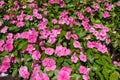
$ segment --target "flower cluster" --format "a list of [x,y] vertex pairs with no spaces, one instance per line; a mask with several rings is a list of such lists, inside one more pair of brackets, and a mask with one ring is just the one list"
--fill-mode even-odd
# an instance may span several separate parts
[[[23,78],[27,80],[76,80],[80,78],[84,80],[94,80],[94,76],[96,80],[103,75],[102,79],[109,80],[108,75],[113,75],[112,72],[117,72],[119,66],[120,66],[119,62],[114,62],[115,66],[114,67],[109,54],[110,52],[110,47],[117,46],[118,44],[111,46],[112,42],[112,33],[116,34],[112,31],[118,29],[113,28],[115,21],[119,24],[118,16],[115,12],[120,6],[120,1],[114,3],[107,0],[90,0],[86,1],[82,0],[44,0],[6,0],[1,0],[0,3],[0,60],[1,64],[0,67],[0,72],[8,72],[14,76],[18,74]],[[113,19],[116,17],[117,21]],[[103,52],[105,54],[99,54]],[[111,71],[107,70],[111,68]],[[116,52],[120,50],[114,51]],[[102,67],[102,69],[99,68]]]

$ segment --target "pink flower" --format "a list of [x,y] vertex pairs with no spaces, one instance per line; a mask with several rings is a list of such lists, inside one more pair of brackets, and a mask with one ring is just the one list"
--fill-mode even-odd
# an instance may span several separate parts
[[29,20],[32,21],[33,20],[33,16],[29,15],[26,15],[25,20]]
[[81,52],[79,57],[81,61],[86,62],[87,60],[86,55],[85,55]]
[[4,23],[0,22],[0,26],[2,26],[2,24]]
[[88,72],[87,68],[84,66],[80,66],[79,69],[79,73],[82,74],[87,74]]
[[55,53],[58,57],[70,55],[71,52],[70,49],[66,49],[68,48],[61,46],[63,45],[60,45],[56,47]]
[[49,0],[49,3],[54,4],[56,2],[53,0]]
[[83,20],[84,18],[83,14],[81,13],[83,12],[76,12],[77,15],[79,20]]
[[15,56],[13,55],[12,54],[11,61],[12,63],[16,63],[17,61]]
[[35,66],[33,70],[33,74],[37,74],[39,72],[40,68],[40,66]]
[[6,33],[8,28],[6,26],[2,28],[0,32],[2,33]]
[[55,70],[56,68],[56,64],[55,60],[54,60],[50,58],[45,58],[42,62],[42,64],[45,68],[46,71]]
[[46,28],[46,25],[42,24],[44,23],[39,23],[38,26],[39,29],[42,30]]
[[31,51],[35,50],[34,46],[32,44],[28,44],[27,49],[26,47],[26,51],[33,52]]
[[76,34],[72,34],[71,36],[74,40],[78,40],[78,36]]
[[95,46],[93,43],[93,42],[88,41],[87,43],[87,47],[90,48],[94,48]]
[[54,37],[49,37],[48,42],[48,43],[53,44],[56,42],[56,38]]
[[21,27],[23,27],[25,25],[24,22],[17,22],[16,26]]
[[42,73],[38,76],[40,76],[40,79],[38,80],[50,80],[47,74],[43,73]]
[[37,14],[35,17],[38,19],[42,19],[42,15],[41,14]]
[[31,53],[32,54],[32,58],[35,60],[39,60],[41,56],[40,52],[36,50]]
[[70,75],[72,71],[73,70],[69,67],[64,67],[66,66],[62,67],[60,71],[64,71],[68,73]]
[[84,75],[82,76],[83,80],[89,80],[90,79],[89,75]]
[[59,71],[58,75],[57,76],[57,80],[70,80],[70,76],[67,72],[63,71]]
[[108,13],[107,11],[103,13],[102,16],[103,18],[107,18],[110,17],[109,11]]
[[54,49],[52,48],[47,48],[46,47],[45,52],[47,55],[52,55],[54,53]]
[[85,11],[89,13],[90,11],[91,13],[91,9],[92,8],[89,7],[85,8]]
[[73,44],[74,47],[77,48],[81,48],[81,46],[79,42],[78,41],[74,41]]
[[7,72],[7,71],[10,67],[10,60],[8,56],[5,56],[1,66],[0,67],[0,72]]
[[27,0],[31,3],[35,0]]
[[74,53],[71,58],[71,61],[75,63],[77,63],[78,59],[78,56],[77,58],[76,53]]
[[4,46],[6,51],[7,51],[11,52],[13,49],[13,44],[9,43],[6,43]]
[[5,43],[4,40],[0,40],[0,46],[1,46]]
[[33,16],[36,16],[38,14],[38,10],[37,9],[33,9]]
[[9,20],[9,16],[8,15],[4,15],[3,20]]
[[108,52],[107,47],[104,45],[100,44],[99,43],[97,47],[96,47],[98,51],[103,52],[101,53],[105,53]]
[[22,66],[19,70],[19,73],[21,77],[28,79],[30,75],[30,72],[29,74],[28,70],[26,66]]
[[56,18],[55,20],[54,18],[52,21],[53,24],[56,24],[57,22]]
[[71,36],[71,32],[67,32],[65,38],[68,40],[70,40]]
[[28,42],[33,43],[35,43],[37,39],[38,35],[38,33],[33,27],[31,31],[30,29],[28,32],[29,37],[28,35]]
[[117,6],[120,6],[120,1],[118,1],[117,4]]
[[108,44],[112,41],[110,39],[106,39],[105,43],[106,41],[106,44]]

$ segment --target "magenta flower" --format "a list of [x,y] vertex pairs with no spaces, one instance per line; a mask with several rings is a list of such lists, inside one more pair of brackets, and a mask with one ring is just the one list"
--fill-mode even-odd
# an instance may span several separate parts
[[39,60],[41,57],[41,55],[39,51],[35,50],[36,51],[31,52],[32,58],[35,60]]
[[46,47],[45,52],[47,55],[52,55],[54,53],[54,49],[52,48],[47,48]]
[[107,18],[110,17],[109,11],[108,13],[107,11],[103,13],[102,16],[103,18]]
[[42,64],[45,68],[46,71],[55,70],[56,68],[56,64],[55,60],[54,60],[50,58],[45,58],[42,62]]
[[25,25],[24,22],[17,22],[16,26],[21,27],[23,27]]
[[29,78],[30,74],[28,71],[27,67],[26,66],[22,66],[21,68],[20,66],[19,72],[20,76],[27,79]]
[[81,52],[79,57],[81,61],[86,62],[87,60],[86,55]]

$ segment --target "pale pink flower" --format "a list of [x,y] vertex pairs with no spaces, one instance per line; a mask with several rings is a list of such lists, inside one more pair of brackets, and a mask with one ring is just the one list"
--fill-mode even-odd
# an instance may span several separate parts
[[30,74],[28,71],[27,67],[26,66],[22,66],[21,68],[20,66],[19,72],[20,76],[27,79],[29,78]]
[[117,4],[117,6],[120,6],[120,1],[118,1]]
[[68,40],[70,40],[71,36],[71,32],[67,32],[65,38]]
[[70,76],[68,72],[61,70],[63,71],[59,71],[57,76],[57,80],[70,80]]
[[76,12],[77,15],[79,20],[83,20],[84,18],[83,14],[81,13],[83,12]]
[[35,43],[37,39],[38,35],[38,33],[33,27],[31,31],[30,29],[28,32],[29,37],[28,35],[28,42],[33,43]]
[[52,48],[47,48],[46,47],[45,52],[47,55],[52,55],[54,53],[54,49]]
[[38,76],[40,76],[40,79],[38,80],[50,80],[47,74],[43,73],[42,73]]
[[70,55],[71,52],[70,49],[66,49],[68,48],[61,46],[63,45],[60,45],[56,47],[55,53],[58,57]]
[[0,22],[0,26],[2,26],[2,24],[4,23]]
[[74,53],[71,57],[71,61],[75,63],[77,63],[78,60],[78,56],[77,58],[76,53]]
[[79,42],[80,41],[74,41],[73,44],[74,47],[77,48],[82,48]]
[[[33,73],[30,80],[40,80],[41,78],[39,74],[37,73]],[[44,79],[43,78],[43,80],[44,80]]]
[[1,46],[6,42],[4,40],[0,40],[0,46]]
[[108,44],[112,41],[110,39],[106,39],[105,43],[106,41],[106,44]]
[[25,20],[29,20],[32,21],[33,20],[33,16],[29,15],[26,15]]
[[6,26],[2,28],[0,32],[2,33],[6,33],[8,28]]
[[21,37],[20,33],[18,33],[14,35],[15,40],[16,39],[21,38]]
[[36,16],[38,14],[38,10],[37,9],[33,9],[33,16]]
[[42,62],[42,64],[45,68],[46,71],[55,70],[56,68],[56,64],[55,60],[54,60],[50,58],[45,58]]
[[72,34],[71,36],[74,40],[78,40],[78,36],[76,34]]
[[88,41],[87,43],[87,47],[90,48],[94,48],[95,46],[93,43],[93,42]]
[[64,66],[65,67],[62,67],[60,71],[64,71],[68,73],[70,75],[72,71],[72,68]]
[[103,53],[109,52],[108,51],[108,50],[106,46],[101,44],[98,44],[97,49],[99,51]]
[[46,25],[42,24],[44,23],[39,23],[38,26],[39,30],[42,30],[46,28]]
[[56,2],[53,0],[49,0],[49,3],[54,4]]
[[29,33],[27,32],[22,32],[21,34],[21,38],[26,39],[28,39],[29,35]]
[[31,3],[35,0],[27,0]]
[[48,42],[48,43],[53,44],[55,43],[57,39],[53,37],[49,37]]
[[81,61],[86,62],[87,60],[86,55],[81,52],[79,57]]
[[107,18],[110,17],[109,11],[108,13],[107,11],[103,13],[102,16],[103,18]]
[[102,1],[100,0],[95,0],[99,3]]
[[86,7],[85,10],[87,12],[91,12],[91,8],[90,7]]
[[37,74],[39,72],[40,68],[40,66],[35,66],[33,70],[33,74]]
[[80,66],[79,69],[79,73],[82,74],[88,74],[88,71],[86,67],[84,66]]
[[85,37],[87,40],[91,39],[90,35],[88,35]]
[[82,76],[83,80],[89,80],[90,79],[89,75],[84,75]]
[[27,49],[26,47],[26,51],[33,52],[31,51],[35,50],[34,46],[32,44],[28,44]]
[[3,20],[9,20],[9,16],[8,15],[4,15]]
[[32,58],[35,60],[39,60],[41,56],[40,52],[36,50],[31,53],[32,54]]
[[17,22],[16,26],[21,27],[23,27],[25,25],[24,22]]
[[35,17],[38,19],[42,19],[42,15],[41,14],[37,14]]
[[53,24],[56,24],[57,22],[56,18],[55,20],[54,18],[52,21]]

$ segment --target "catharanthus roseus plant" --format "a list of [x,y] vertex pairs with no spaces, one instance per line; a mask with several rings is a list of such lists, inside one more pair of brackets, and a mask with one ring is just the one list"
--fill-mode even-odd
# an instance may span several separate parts
[[1,0],[0,3],[0,63],[1,61],[0,68],[0,72],[8,72],[9,75],[21,77],[21,79],[28,80],[120,80],[120,66],[119,59],[114,59],[115,55],[120,52],[119,44],[120,34],[118,33],[120,28],[119,24],[120,18],[120,1],[106,0],[7,0]]

